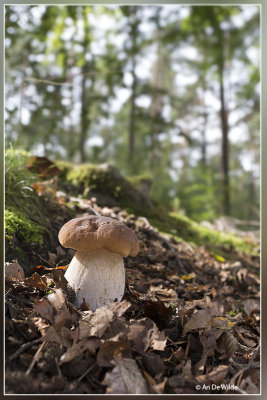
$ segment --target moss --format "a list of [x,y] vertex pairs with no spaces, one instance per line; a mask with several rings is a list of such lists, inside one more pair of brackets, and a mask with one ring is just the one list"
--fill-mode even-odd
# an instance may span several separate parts
[[57,161],[55,161],[56,166],[58,167],[60,171],[59,178],[61,180],[66,180],[66,177],[69,171],[73,168],[73,164],[69,162],[61,160]]
[[131,176],[130,176],[126,178],[134,187],[138,188],[145,182],[151,182],[151,178],[152,179],[150,174],[139,174],[141,175]]
[[10,209],[5,209],[5,231],[6,237],[10,240],[15,237],[21,238],[26,244],[35,243],[40,245],[43,244],[43,233],[44,229],[40,225],[33,221],[29,219],[26,215],[19,211],[14,208]]
[[161,233],[174,236],[178,240],[186,241],[194,246],[199,246],[203,245],[216,256],[221,256],[227,259],[231,258],[231,253],[243,252],[249,254],[257,254],[257,250],[256,245],[248,241],[233,234],[220,232],[200,225],[186,216],[172,212],[168,214],[161,213],[155,213],[150,221],[151,224],[158,228]]
[[70,163],[61,162],[57,162],[57,166],[61,169],[60,177],[64,177],[64,181],[60,182],[61,187],[66,190],[68,187],[68,192],[77,195],[82,193],[84,197],[95,196],[97,199],[99,205],[115,206],[119,206],[131,212],[145,214],[150,212],[153,206],[149,198],[141,191],[136,188],[112,166],[107,164],[96,165],[92,164],[71,165]]

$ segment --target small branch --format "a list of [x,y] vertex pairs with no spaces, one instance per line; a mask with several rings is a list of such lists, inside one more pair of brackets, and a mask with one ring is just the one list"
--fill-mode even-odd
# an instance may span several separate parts
[[27,349],[33,346],[42,342],[42,338],[38,338],[30,342],[25,343],[18,348],[8,359],[8,361],[10,361],[17,357],[23,352]]
[[80,377],[79,379],[78,377],[78,381],[80,381],[93,369],[96,365],[96,363],[95,363],[87,369]]
[[[253,362],[258,354],[260,349],[260,342],[257,347],[256,347],[252,356],[248,363],[244,366],[242,366],[237,363],[233,361],[233,364],[238,367],[241,368],[233,377],[230,382],[230,385],[233,384],[240,375],[242,376],[245,371],[249,369],[254,367],[254,363]],[[256,368],[259,368],[259,366],[257,363]],[[240,377],[239,381],[239,383],[241,379]]]
[[44,83],[57,86],[62,86],[64,85],[69,86],[73,86],[73,85],[67,82],[61,82],[63,83],[48,80],[44,80],[35,78],[25,78],[24,81],[31,81],[37,83]]
[[12,294],[7,294],[6,296],[11,299],[17,302],[22,303],[24,304],[32,307],[33,305],[33,303],[20,297],[16,296]]
[[46,260],[37,253],[33,251],[32,252],[35,256],[39,257],[40,261],[41,260],[52,267],[55,268],[55,265],[54,265],[47,260]]
[[45,341],[43,341],[43,342],[38,349],[33,358],[30,365],[25,374],[27,376],[31,373],[32,369],[34,366],[36,362],[39,358],[42,350],[47,342]]

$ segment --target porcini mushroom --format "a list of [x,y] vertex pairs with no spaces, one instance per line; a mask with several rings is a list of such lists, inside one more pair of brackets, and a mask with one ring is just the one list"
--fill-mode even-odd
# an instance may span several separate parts
[[104,305],[107,305],[115,300],[120,301],[124,293],[125,285],[125,274],[123,257],[137,255],[139,248],[139,243],[133,231],[121,222],[111,218],[101,216],[92,215],[84,217],[75,218],[67,222],[61,229],[59,233],[59,241],[63,247],[70,248],[77,250],[65,274],[65,278],[76,293],[76,305],[80,306],[84,298],[89,305],[92,311]]

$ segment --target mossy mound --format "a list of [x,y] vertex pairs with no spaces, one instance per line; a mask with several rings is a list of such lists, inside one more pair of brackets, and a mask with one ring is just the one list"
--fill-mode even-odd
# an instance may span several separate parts
[[96,197],[97,203],[101,206],[105,205],[110,207],[117,206],[124,208],[128,211],[143,215],[150,215],[153,211],[153,205],[149,195],[148,190],[143,190],[144,185],[147,178],[142,176],[139,180],[136,178],[127,179],[120,174],[116,168],[108,164],[95,165],[91,164],[85,164],[75,165],[60,160],[57,165],[60,170],[59,179],[59,184],[63,190],[67,190],[67,192],[77,195],[81,194],[85,197]]
[[[11,261],[17,259],[28,275],[30,271],[31,266],[40,264],[40,259],[36,259],[35,254],[49,251],[54,252],[56,245],[58,232],[63,223],[68,219],[73,218],[73,211],[61,206],[47,197],[40,196],[33,190],[32,186],[36,181],[36,176],[27,170],[27,164],[28,160],[31,155],[23,150],[7,149],[5,155],[5,170],[6,174],[5,185],[6,196],[5,197],[5,253],[6,261]],[[53,215],[58,216],[55,219]]]
[[5,210],[5,230],[6,238],[10,240],[16,236],[20,238],[26,243],[28,244],[30,243],[43,244],[43,234],[44,228],[34,221],[28,218],[25,214],[14,207],[10,207]]
[[175,212],[167,213],[159,212],[161,213],[154,213],[153,217],[150,220],[151,224],[157,228],[161,233],[173,236],[178,240],[184,241],[194,246],[205,246],[205,248],[216,255],[228,258],[232,254],[235,259],[238,252],[243,252],[249,254],[258,254],[259,246],[254,242],[252,238],[248,236],[247,239],[239,237],[233,234],[221,232],[202,226],[196,222],[185,216]]

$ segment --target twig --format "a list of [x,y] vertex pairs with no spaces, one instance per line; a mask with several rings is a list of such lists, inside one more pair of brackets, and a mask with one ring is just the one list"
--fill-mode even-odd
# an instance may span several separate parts
[[37,253],[33,251],[32,253],[37,256],[43,261],[52,267],[55,268],[55,265],[51,263],[47,260],[46,260],[38,254]]
[[[257,355],[258,355],[260,348],[260,342],[257,347],[256,347],[252,356],[248,363],[244,366],[241,366],[237,363],[233,362],[234,364],[235,365],[241,367],[241,368],[233,377],[230,382],[230,385],[234,383],[237,378],[241,375],[241,378],[239,379],[239,383],[240,381],[244,372],[249,369],[252,368],[254,363],[253,362]],[[258,369],[258,364],[257,367]],[[226,392],[227,394],[227,391]]]
[[62,373],[60,368],[59,363],[58,357],[55,357],[55,361],[57,372],[59,376],[62,376]]
[[17,302],[19,302],[32,307],[33,305],[33,303],[20,297],[16,296],[12,294],[7,294],[6,296],[11,299]]
[[24,81],[31,81],[37,83],[44,83],[57,86],[57,85],[60,86],[65,85],[69,86],[73,86],[73,85],[67,82],[61,82],[63,83],[52,81],[54,80],[48,80],[33,78],[24,78]]
[[96,366],[96,363],[95,363],[87,369],[84,373],[85,374],[82,374],[80,378],[77,380],[80,381]]
[[43,342],[38,349],[33,358],[30,365],[25,374],[27,376],[29,375],[37,360],[39,359],[40,355],[41,352],[47,342],[45,341],[43,341]]
[[38,344],[42,342],[43,341],[42,338],[40,338],[33,340],[33,341],[22,344],[8,359],[8,361],[10,361],[17,357],[25,350],[36,344]]
[[92,207],[93,206],[88,205],[89,210],[95,215],[101,216],[101,214]]

